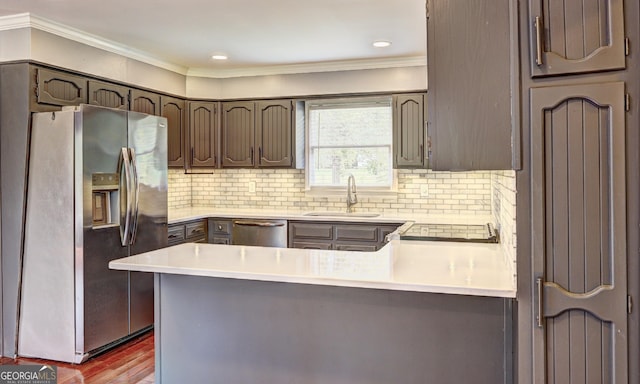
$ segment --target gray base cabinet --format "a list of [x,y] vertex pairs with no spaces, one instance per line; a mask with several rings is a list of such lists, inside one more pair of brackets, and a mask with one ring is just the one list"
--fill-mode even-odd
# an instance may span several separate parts
[[207,243],[207,221],[203,219],[201,220],[196,220],[185,222],[170,224],[168,227],[168,245],[171,246],[188,242]]
[[301,222],[289,221],[289,248],[312,249],[329,249],[351,251],[375,251],[384,246],[386,235],[394,231],[402,223],[396,224],[382,224],[331,222]]
[[231,244],[232,224],[232,220],[228,219],[224,219],[210,218],[208,221],[208,242],[214,244]]
[[385,384],[396,383],[409,384],[512,383],[511,350],[511,299],[299,284],[165,274],[155,274],[156,383],[304,383],[345,384],[350,383]]

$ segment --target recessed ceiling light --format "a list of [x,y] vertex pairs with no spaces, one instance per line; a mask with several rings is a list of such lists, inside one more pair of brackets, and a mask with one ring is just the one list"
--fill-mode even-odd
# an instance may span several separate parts
[[228,58],[228,56],[221,54],[214,54],[213,56],[212,54],[212,59],[217,60],[227,60]]
[[374,47],[382,48],[384,47],[388,47],[391,45],[391,41],[379,40],[378,41],[374,41],[373,44]]

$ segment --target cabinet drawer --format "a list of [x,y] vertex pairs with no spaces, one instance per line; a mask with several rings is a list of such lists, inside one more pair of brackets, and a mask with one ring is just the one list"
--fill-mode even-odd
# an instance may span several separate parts
[[333,239],[333,225],[329,224],[307,223],[290,223],[290,238],[295,239],[301,238],[318,239],[329,240]]
[[197,222],[188,223],[185,225],[186,239],[191,239],[203,237],[206,237],[206,221],[199,221]]
[[224,244],[229,245],[230,243],[230,238],[228,237],[213,237],[211,241],[209,242],[212,244]]
[[232,224],[230,220],[226,220],[210,219],[209,222],[210,230],[212,234],[218,234],[229,235],[231,234]]
[[329,250],[333,247],[331,242],[318,242],[298,241],[294,241],[293,243],[292,241],[290,248],[305,249]]
[[357,251],[370,252],[374,252],[378,250],[378,246],[376,245],[353,244],[342,244],[339,243],[335,244],[334,249],[342,251]]
[[352,240],[359,241],[378,242],[378,226],[358,225],[336,225],[335,235],[335,240]]
[[172,225],[168,227],[168,245],[173,245],[181,243],[185,241],[185,227],[182,223],[177,225]]

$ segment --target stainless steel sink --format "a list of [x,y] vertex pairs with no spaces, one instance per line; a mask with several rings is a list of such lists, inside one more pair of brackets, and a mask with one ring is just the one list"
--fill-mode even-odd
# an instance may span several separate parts
[[314,211],[303,214],[305,216],[318,216],[349,217],[377,217],[381,215],[377,213],[361,212],[363,213],[355,212],[350,213],[339,211]]

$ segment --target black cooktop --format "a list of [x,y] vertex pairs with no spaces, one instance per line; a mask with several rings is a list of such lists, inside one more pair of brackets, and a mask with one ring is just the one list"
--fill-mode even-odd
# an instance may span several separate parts
[[471,242],[484,243],[498,243],[499,239],[498,234],[490,223],[480,225],[454,224],[413,224],[406,230],[400,233],[400,239],[411,240],[436,241]]

